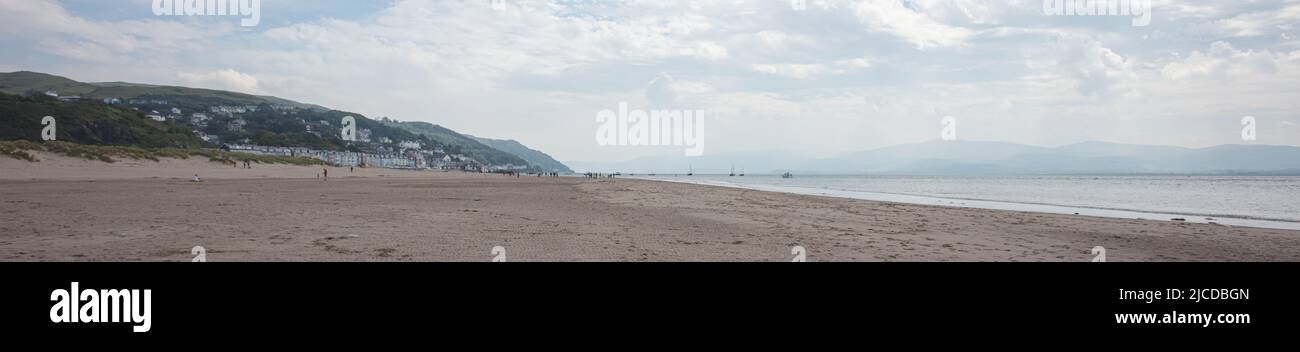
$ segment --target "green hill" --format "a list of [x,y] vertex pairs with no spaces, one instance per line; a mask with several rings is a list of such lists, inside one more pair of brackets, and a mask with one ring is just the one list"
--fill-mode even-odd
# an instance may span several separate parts
[[554,159],[550,156],[540,151],[532,149],[514,140],[500,140],[484,138],[467,135],[467,136],[498,150],[513,154],[525,160],[531,165],[535,166],[546,172],[573,173],[571,169],[562,163]]
[[514,154],[499,150],[484,144],[472,138],[441,126],[424,122],[408,122],[388,121],[387,125],[404,129],[427,137],[449,148],[455,148],[458,152],[481,162],[492,165],[503,165],[507,164],[520,165],[530,165],[527,161]]
[[196,148],[209,145],[192,134],[188,127],[171,121],[159,122],[148,119],[136,111],[90,101],[61,102],[54,98],[41,95],[24,97],[0,93],[0,140],[18,140],[41,141],[41,131],[45,128],[40,122],[45,115],[56,118],[56,140],[91,145],[126,145],[153,148]]
[[198,100],[219,101],[230,104],[266,104],[291,106],[302,109],[329,110],[322,107],[279,98],[216,90],[170,86],[163,86],[118,82],[96,83],[85,83],[58,76],[28,71],[0,73],[0,93],[19,95],[54,91],[63,96],[78,96],[88,99],[100,100],[110,98],[125,99],[155,99],[163,97],[180,98],[184,100]]

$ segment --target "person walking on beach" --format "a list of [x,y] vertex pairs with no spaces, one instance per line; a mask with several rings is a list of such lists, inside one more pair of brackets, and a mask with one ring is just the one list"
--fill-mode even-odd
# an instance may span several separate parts
[[324,181],[328,181],[328,170],[327,168],[323,168]]

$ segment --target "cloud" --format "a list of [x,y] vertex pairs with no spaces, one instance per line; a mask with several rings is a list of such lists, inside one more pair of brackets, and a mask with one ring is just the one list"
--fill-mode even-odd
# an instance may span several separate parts
[[824,75],[844,74],[856,70],[866,69],[871,67],[870,62],[864,58],[857,58],[853,59],[837,60],[828,64],[754,64],[750,66],[753,71],[766,74],[798,79],[806,79]]
[[951,26],[937,21],[926,14],[906,7],[904,2],[889,0],[865,0],[856,6],[854,13],[862,24],[869,29],[894,35],[914,45],[919,49],[934,47],[946,47],[964,45],[967,39],[974,35],[973,31],[963,27]]
[[1300,21],[1300,3],[1292,3],[1281,8],[1265,9],[1259,11],[1240,14],[1229,18],[1216,21],[1217,25],[1224,31],[1233,36],[1238,37],[1270,36],[1280,32],[1295,30],[1296,23]]
[[1269,74],[1277,71],[1278,66],[1289,60],[1283,55],[1276,54],[1270,51],[1237,50],[1230,43],[1222,41],[1213,42],[1207,52],[1195,51],[1184,59],[1167,64],[1160,70],[1163,76],[1170,79],[1177,80],[1196,78],[1232,79],[1260,74]]
[[188,72],[182,72],[177,74],[178,78],[183,82],[190,86],[195,87],[239,92],[251,94],[262,94],[259,84],[259,80],[254,76],[236,71],[232,69],[192,73]]

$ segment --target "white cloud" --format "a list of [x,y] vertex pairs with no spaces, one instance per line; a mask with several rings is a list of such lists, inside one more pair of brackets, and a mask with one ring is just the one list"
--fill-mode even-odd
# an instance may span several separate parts
[[1216,24],[1226,32],[1233,36],[1240,37],[1246,37],[1272,35],[1276,33],[1295,29],[1295,24],[1300,21],[1300,3],[1292,3],[1281,8],[1267,9],[1259,11],[1241,14],[1225,19],[1217,21]]
[[883,0],[865,0],[856,6],[854,13],[862,24],[872,30],[892,34],[897,36],[921,49],[932,47],[945,47],[963,45],[968,38],[974,35],[973,31],[966,28],[947,25],[937,21],[926,14],[906,7],[903,1]]
[[856,58],[854,59],[837,60],[827,64],[754,64],[750,66],[753,71],[771,75],[781,76],[798,79],[806,79],[824,75],[843,74],[851,71],[864,69],[872,67],[870,63],[866,58]]
[[1195,51],[1187,57],[1179,61],[1169,63],[1162,68],[1161,72],[1164,77],[1175,80],[1203,77],[1222,79],[1234,79],[1261,74],[1270,74],[1277,71],[1278,66],[1290,60],[1281,55],[1266,51],[1238,50],[1229,43],[1222,41],[1218,41],[1213,43],[1207,52]]
[[227,69],[223,70],[193,73],[189,72],[180,72],[177,75],[180,80],[188,85],[193,87],[232,91],[251,94],[262,94],[259,84],[259,80],[254,76],[236,71],[232,69]]

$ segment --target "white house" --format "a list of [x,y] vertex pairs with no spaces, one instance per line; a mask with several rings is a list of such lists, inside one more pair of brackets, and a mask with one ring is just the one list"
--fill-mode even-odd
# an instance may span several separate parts
[[402,141],[399,145],[401,148],[408,149],[420,150],[422,146],[421,143],[414,141]]
[[368,143],[371,142],[371,137],[372,131],[369,129],[358,129],[357,132],[357,140],[364,143]]

